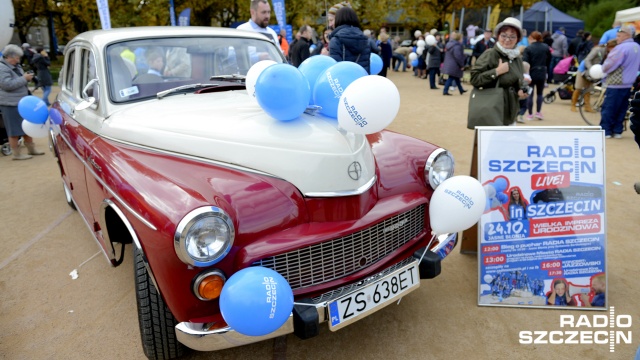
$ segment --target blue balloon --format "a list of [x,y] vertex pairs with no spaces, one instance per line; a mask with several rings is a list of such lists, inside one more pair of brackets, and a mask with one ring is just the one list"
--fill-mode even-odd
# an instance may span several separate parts
[[509,199],[508,200],[508,196],[504,193],[502,192],[498,192],[500,193],[497,193],[496,198],[503,204],[507,203]]
[[286,279],[274,270],[262,267],[250,267],[241,270],[231,276],[222,289],[219,301],[222,316],[229,326],[239,333],[250,336],[260,336],[269,334],[277,330],[287,321],[293,309],[293,292]]
[[48,108],[42,99],[32,95],[23,97],[18,104],[18,110],[20,115],[26,120],[33,123],[38,124],[44,124],[49,116]]
[[287,64],[276,64],[268,67],[258,76],[255,87],[256,98],[262,109],[275,119],[283,121],[289,121],[297,118],[307,109],[311,91],[308,82],[302,73],[294,66]]
[[62,124],[62,116],[59,110],[55,109],[56,108],[52,108],[50,109],[49,110],[49,116],[54,124],[58,124],[58,125]]
[[506,190],[508,183],[507,185],[507,180],[503,177],[498,177],[494,182],[494,187],[496,190],[496,192],[502,192]]
[[[338,62],[332,58],[327,56],[316,55],[308,58],[301,63],[298,68],[309,82],[310,89],[314,89],[316,81],[319,75],[323,73],[327,69]],[[313,96],[311,91],[309,100],[309,104],[314,105]]]
[[313,96],[314,104],[321,106],[320,113],[329,117],[336,118],[339,99],[342,94],[349,84],[361,77],[368,76],[366,70],[361,66],[354,62],[346,61],[342,61],[330,67],[318,76],[313,91]]
[[417,67],[418,65],[418,60],[417,58],[411,61],[411,66],[413,67]]
[[383,63],[382,58],[378,55],[374,53],[371,53],[370,58],[370,74],[372,75],[376,75],[380,73],[383,67]]

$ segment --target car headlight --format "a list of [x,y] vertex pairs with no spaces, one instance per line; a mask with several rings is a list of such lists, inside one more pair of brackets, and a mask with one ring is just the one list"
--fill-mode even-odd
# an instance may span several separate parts
[[452,155],[447,151],[441,148],[439,148],[432,153],[427,160],[425,167],[425,178],[430,186],[435,190],[440,183],[453,176],[454,171],[454,160]]
[[235,229],[230,217],[222,210],[216,207],[211,206],[207,206],[193,210],[182,219],[177,227],[174,238],[174,246],[176,253],[180,260],[187,264],[199,267],[204,267],[212,265],[220,261],[230,250],[234,240],[235,234]]

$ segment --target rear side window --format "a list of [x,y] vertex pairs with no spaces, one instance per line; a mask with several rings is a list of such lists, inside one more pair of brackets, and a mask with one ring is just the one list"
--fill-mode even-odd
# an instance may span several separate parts
[[64,73],[66,74],[64,84],[64,88],[73,93],[74,87],[74,78],[75,56],[76,53],[74,48],[67,53],[66,59],[67,59]]

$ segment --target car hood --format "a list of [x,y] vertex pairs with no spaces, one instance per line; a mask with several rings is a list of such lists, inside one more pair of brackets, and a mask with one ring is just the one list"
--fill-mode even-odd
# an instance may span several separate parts
[[255,100],[247,95],[246,91],[230,91],[204,94],[175,95],[134,105],[115,113],[104,121],[101,131],[104,136],[149,147],[207,159],[260,171],[289,181],[307,196],[337,196],[363,192],[375,182],[375,164],[371,148],[365,136],[351,133],[338,129],[337,121],[318,114],[314,116],[305,114],[292,121],[279,121],[266,114]]

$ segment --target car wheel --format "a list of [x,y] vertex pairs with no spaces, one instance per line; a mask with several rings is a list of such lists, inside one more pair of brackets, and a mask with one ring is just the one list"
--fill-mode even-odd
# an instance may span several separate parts
[[150,359],[172,359],[181,356],[185,351],[185,347],[179,343],[176,336],[175,327],[177,322],[173,315],[166,306],[162,298],[150,278],[145,265],[141,251],[134,245],[134,262],[136,298],[137,302],[139,324],[142,343],[145,355]]

